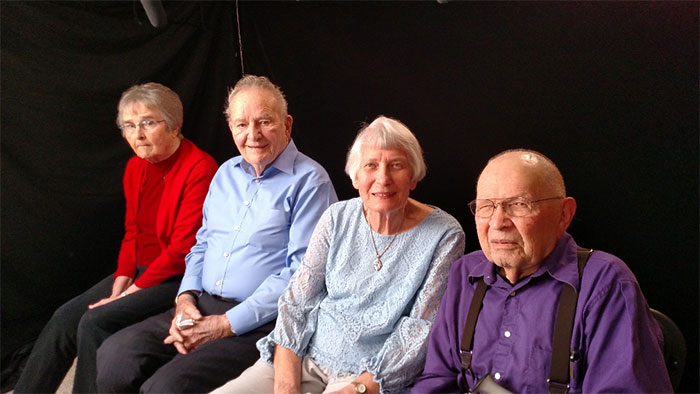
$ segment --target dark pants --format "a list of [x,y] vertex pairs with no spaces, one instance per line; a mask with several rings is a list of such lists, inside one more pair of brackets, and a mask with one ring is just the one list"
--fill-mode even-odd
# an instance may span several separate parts
[[173,278],[157,286],[144,289],[94,309],[88,309],[88,305],[107,297],[111,294],[113,279],[110,275],[85,292],[59,307],[42,331],[36,342],[15,388],[15,393],[34,393],[55,392],[72,364],[74,358],[78,356],[73,391],[83,393],[97,392],[96,379],[96,351],[106,338],[123,328],[166,310],[172,306],[180,281],[180,277]]
[[[97,384],[100,392],[129,393],[139,391],[157,393],[195,393],[208,392],[235,378],[260,358],[259,353],[255,345],[258,340],[268,334],[274,327],[274,321],[242,335],[218,339],[208,342],[185,355],[179,354],[173,345],[166,345],[162,342],[167,336],[174,312],[174,308],[169,311],[147,319],[142,322],[126,328],[111,336],[99,349],[97,355]],[[218,300],[205,293],[199,299],[198,308],[204,316],[224,313],[237,304]]]

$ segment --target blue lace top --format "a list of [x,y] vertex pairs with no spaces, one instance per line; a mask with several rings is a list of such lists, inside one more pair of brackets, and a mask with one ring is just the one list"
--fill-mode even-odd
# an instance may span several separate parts
[[[416,226],[408,231],[398,234],[381,259],[383,266],[378,272],[372,267],[376,256],[370,237],[371,229],[363,214],[361,198],[335,203],[324,212],[315,229],[305,256],[279,301],[279,312],[275,330],[257,343],[262,359],[272,363],[275,344],[291,350],[301,358],[309,356],[336,376],[371,372],[383,392],[401,392],[407,390],[423,369],[429,333],[443,293],[451,264],[464,254],[465,237],[461,225],[451,216],[437,207]],[[376,249],[381,253],[392,240],[393,235],[375,234]]]

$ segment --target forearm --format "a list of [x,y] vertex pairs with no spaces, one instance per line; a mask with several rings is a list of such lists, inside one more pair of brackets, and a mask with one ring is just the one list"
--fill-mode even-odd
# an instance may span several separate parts
[[131,286],[133,282],[133,278],[126,276],[117,276],[114,280],[110,297],[115,297],[119,296],[127,290]]
[[275,348],[274,361],[274,390],[275,394],[292,393],[300,393],[301,368],[301,360],[295,353],[288,349],[277,345]]

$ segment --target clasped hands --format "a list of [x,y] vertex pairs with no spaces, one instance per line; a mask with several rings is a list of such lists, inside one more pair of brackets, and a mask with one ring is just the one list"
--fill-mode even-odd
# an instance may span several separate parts
[[215,315],[203,316],[195,304],[194,298],[188,294],[184,294],[179,297],[175,310],[175,313],[169,329],[169,334],[164,341],[165,344],[173,344],[179,353],[186,354],[207,342],[217,339],[233,335],[229,322],[225,314],[219,315]]

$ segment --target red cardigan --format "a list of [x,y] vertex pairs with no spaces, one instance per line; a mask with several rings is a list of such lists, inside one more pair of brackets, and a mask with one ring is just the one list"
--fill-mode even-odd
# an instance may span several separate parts
[[[154,260],[149,262],[139,261],[139,265],[147,266],[145,272],[134,282],[140,289],[154,286],[176,275],[181,275],[185,269],[184,258],[195,243],[195,235],[202,223],[202,206],[208,190],[209,184],[217,169],[217,164],[211,156],[199,149],[187,139],[183,139],[179,147],[179,156],[168,172],[156,218],[156,232],[161,252]],[[147,167],[150,163],[134,155],[127,164],[123,180],[126,203],[125,234],[121,244],[117,269],[113,277],[128,276],[133,278],[136,273],[136,240],[139,235],[136,223],[140,190]]]

